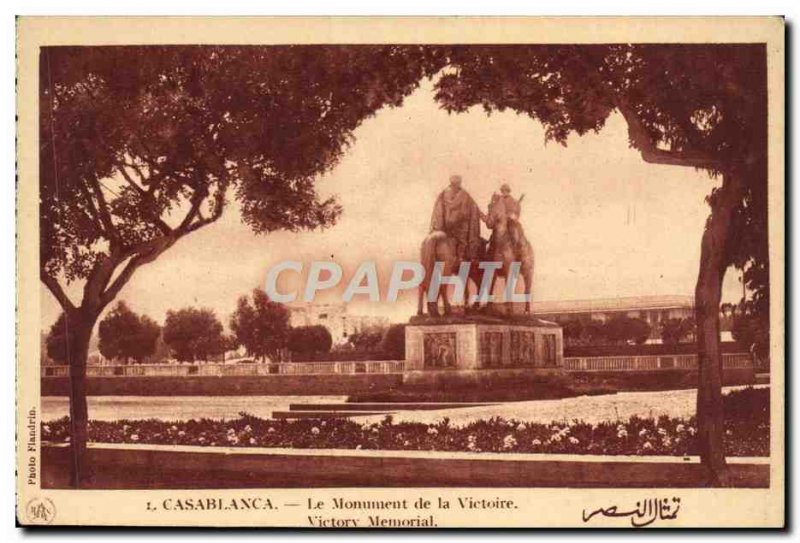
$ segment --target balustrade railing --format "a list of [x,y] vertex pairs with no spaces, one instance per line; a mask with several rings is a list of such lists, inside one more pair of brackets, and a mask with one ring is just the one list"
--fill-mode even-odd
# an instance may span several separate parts
[[[234,376],[293,375],[354,374],[382,374],[403,373],[404,361],[359,361],[355,362],[310,362],[222,364],[216,363],[174,364],[109,365],[87,366],[87,377],[109,377],[196,376],[211,377]],[[70,375],[68,366],[47,365],[42,367],[42,377],[65,377]]]
[[[683,355],[657,355],[635,356],[585,357],[574,357],[564,358],[564,369],[570,371],[640,371],[678,369],[696,369],[698,365],[697,355],[693,354]],[[746,353],[726,353],[722,355],[723,368],[748,368],[753,366],[752,357]]]

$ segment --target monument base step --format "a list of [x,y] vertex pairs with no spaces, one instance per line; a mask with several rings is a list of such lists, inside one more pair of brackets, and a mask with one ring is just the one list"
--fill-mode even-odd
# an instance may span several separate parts
[[336,412],[343,411],[389,411],[412,410],[430,410],[449,409],[467,407],[478,407],[494,405],[492,402],[353,402],[349,403],[331,403],[309,404],[289,404],[289,411],[332,411]]
[[550,380],[557,381],[563,379],[567,373],[561,368],[500,368],[496,369],[474,369],[460,370],[456,369],[440,370],[424,370],[406,371],[403,375],[403,386],[417,386],[439,388],[451,386],[473,386],[488,387],[494,384],[500,385],[517,384],[523,388],[526,382],[546,382]]

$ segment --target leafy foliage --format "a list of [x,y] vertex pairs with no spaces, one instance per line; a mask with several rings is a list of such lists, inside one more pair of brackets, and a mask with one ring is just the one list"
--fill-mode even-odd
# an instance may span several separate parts
[[155,353],[157,341],[161,333],[161,329],[159,325],[146,315],[139,316],[131,310],[121,300],[116,306],[99,324],[99,348],[102,355],[109,359],[134,360],[141,363],[145,358]]
[[376,326],[371,326],[353,333],[348,336],[348,344],[354,351],[361,352],[373,352],[378,349],[385,331],[384,327]]
[[237,343],[244,346],[250,354],[261,358],[274,356],[278,351],[286,346],[289,330],[289,311],[283,304],[272,302],[262,289],[254,289],[252,295],[252,302],[245,296],[239,298],[237,308],[231,318],[230,327]]
[[651,326],[644,320],[623,315],[617,315],[606,321],[595,319],[588,320],[576,319],[571,319],[564,323],[563,330],[565,343],[569,346],[586,345],[601,345],[634,343],[641,344],[647,341],[651,333]]
[[223,353],[227,347],[223,331],[223,327],[212,310],[208,309],[199,309],[190,307],[175,311],[168,311],[163,331],[164,340],[171,349],[175,358],[181,361],[207,360],[209,356]]
[[47,356],[57,363],[64,364],[68,363],[69,352],[68,348],[69,334],[69,329],[66,315],[62,312],[56,321],[51,327],[48,333],[45,341],[45,345]]
[[294,327],[289,332],[289,334],[287,346],[291,352],[305,354],[325,352],[330,351],[332,344],[332,337],[327,328],[321,325]]
[[[239,202],[243,219],[256,232],[307,229],[332,225],[341,209],[334,199],[318,197],[314,184],[316,177],[336,164],[360,123],[384,106],[398,106],[423,78],[437,72],[444,60],[438,51],[418,46],[291,46],[269,47],[196,46],[153,46],[145,47],[48,47],[41,51],[40,184],[41,267],[43,280],[67,310],[71,304],[56,279],[90,281],[87,303],[95,313],[113,299],[137,267],[155,259],[181,237],[218,220],[232,196]],[[117,267],[123,271],[111,282]]]
[[[742,44],[679,44],[560,45],[514,46],[467,46],[452,48],[448,71],[436,84],[437,98],[448,111],[461,112],[478,105],[488,112],[510,109],[539,121],[545,126],[547,139],[566,145],[570,133],[583,134],[601,129],[615,108],[626,118],[630,146],[640,151],[644,161],[706,169],[712,177],[731,170],[743,178],[744,187],[736,204],[730,244],[725,247],[725,266],[734,265],[745,270],[745,280],[761,313],[768,315],[768,278],[766,132],[766,66],[764,45]],[[718,188],[708,196],[713,210],[720,196]]]
[[764,312],[758,309],[758,302],[754,300],[745,302],[739,304],[733,318],[732,334],[734,339],[743,343],[761,358],[765,358],[769,356],[769,321]]
[[663,343],[673,345],[685,342],[690,342],[694,341],[694,335],[696,327],[694,318],[688,317],[686,318],[676,318],[668,319],[661,324],[661,335]]
[[401,360],[405,359],[405,324],[392,324],[387,329],[381,341],[380,350],[392,359]]

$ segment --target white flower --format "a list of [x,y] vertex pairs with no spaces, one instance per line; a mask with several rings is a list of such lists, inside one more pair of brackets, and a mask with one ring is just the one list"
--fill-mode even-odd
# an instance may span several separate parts
[[476,440],[476,436],[474,435],[469,435],[467,439],[468,441],[469,442],[473,442],[473,444]]
[[127,432],[130,428],[130,426],[126,424],[122,426],[123,432]]
[[204,443],[206,441],[205,437],[201,437],[197,440],[201,443]]
[[521,423],[517,426],[516,430],[519,431],[524,431],[526,427],[525,424]]
[[557,433],[552,436],[551,437],[551,441],[560,442],[562,438],[561,434],[559,433]]
[[668,447],[672,445],[672,441],[670,437],[666,436],[662,439],[662,444],[666,447]]
[[554,425],[553,426],[549,428],[552,432],[557,433],[559,433],[561,430],[560,426]]
[[682,424],[678,424],[676,427],[676,431],[678,432],[682,432],[685,430],[685,426]]
[[427,431],[428,434],[431,435],[436,435],[438,434],[438,430],[434,427],[429,427]]
[[252,432],[252,429],[250,425],[246,425],[244,429],[244,432],[248,433]]
[[569,437],[569,442],[574,445],[577,445],[579,442],[579,440],[573,436]]
[[617,437],[621,439],[624,438],[625,438],[628,436],[627,429],[626,431],[623,427],[622,429],[619,429],[617,433]]
[[131,440],[134,441],[138,441],[139,439],[139,438],[138,434],[132,434],[131,436]]
[[538,439],[533,439],[531,443],[532,443],[532,446],[539,446],[541,445],[541,441]]
[[233,428],[229,428],[227,432],[228,435],[234,435],[236,433],[234,429]]
[[509,449],[515,447],[517,444],[517,440],[513,437],[515,436],[509,434],[509,435],[505,436],[504,440],[503,441],[503,448],[505,449]]
[[327,425],[327,421],[323,420],[322,422],[321,420],[321,426],[323,426],[323,427]]
[[256,442],[255,438],[251,437],[249,440],[250,445],[254,445]]
[[619,424],[617,427],[617,431],[619,432],[625,430],[626,432],[626,429],[624,425],[623,424]]
[[643,444],[642,448],[646,450],[652,449],[652,444],[648,441]]
[[267,432],[268,433],[274,433],[275,431],[275,429],[271,427],[270,427]]
[[646,436],[648,434],[648,430],[643,428],[639,433],[639,436],[642,437]]
[[186,432],[182,430],[178,432],[178,436],[180,437],[184,437],[186,433],[184,433]]
[[694,427],[689,427],[688,431],[690,435],[694,436],[696,433],[696,431]]
[[731,436],[733,434],[732,430],[729,429],[725,431],[725,433],[727,436]]
[[410,446],[410,442],[407,440],[403,443],[406,447]]
[[49,425],[44,425],[43,427],[43,431],[46,432],[50,432],[50,428]]
[[476,444],[474,441],[470,441],[469,443],[468,441],[467,448],[470,450],[475,450],[476,448]]
[[312,435],[319,435],[320,431],[318,427],[312,427],[311,431]]
[[235,435],[228,435],[227,438],[228,442],[232,444],[238,444],[239,440],[239,438]]
[[357,445],[355,449],[357,450],[361,450],[362,449],[362,445],[358,444],[360,445]]
[[667,430],[664,428],[660,427],[659,429],[658,427],[658,434],[662,436],[668,435],[667,434]]
[[170,429],[172,431],[177,431],[178,429],[178,427],[176,425],[172,425]]

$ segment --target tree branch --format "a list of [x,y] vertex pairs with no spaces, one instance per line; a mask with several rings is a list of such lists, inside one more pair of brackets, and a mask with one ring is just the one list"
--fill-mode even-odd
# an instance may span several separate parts
[[119,243],[119,236],[113,223],[109,209],[97,179],[91,179],[87,181],[90,183],[94,197],[97,201],[101,221],[106,231],[110,243],[114,245]]
[[111,302],[130,279],[135,271],[141,266],[153,261],[176,242],[179,237],[171,236],[165,236],[140,244],[132,253],[128,262],[120,273],[107,289],[101,294],[100,298],[102,306],[104,306]]
[[100,231],[109,238],[111,234],[106,231],[105,223],[100,217],[100,212],[95,204],[93,196],[84,183],[78,183],[79,189],[81,193],[87,202],[87,207],[90,211],[89,213],[92,223],[99,223]]
[[676,165],[718,171],[722,169],[723,163],[703,152],[687,151],[676,151],[660,149],[653,142],[633,107],[616,95],[613,100],[614,105],[623,116],[628,126],[628,134],[631,144],[640,152],[644,162],[667,165]]
[[185,233],[193,232],[203,227],[213,223],[219,219],[223,213],[225,202],[225,188],[219,186],[215,195],[214,194],[215,205],[214,210],[211,216],[207,218],[203,217],[201,212],[199,214],[200,220],[196,221],[188,226]]
[[[582,55],[578,57],[584,67],[587,75],[592,81],[596,88],[605,94],[613,105],[623,116],[628,126],[628,135],[630,142],[640,153],[644,161],[649,163],[667,165],[674,165],[706,169],[713,171],[720,171],[723,166],[722,162],[705,153],[697,151],[677,151],[661,149],[652,140],[634,107],[615,89],[611,83],[598,73],[596,66],[591,60]],[[691,138],[691,133],[687,133],[687,139]]]
[[[122,163],[118,165],[117,169],[121,174],[125,180],[131,187],[135,189],[137,193],[141,196],[145,196],[148,192],[142,187],[127,173],[126,168],[127,164]],[[136,174],[139,175],[142,180],[141,171]],[[134,170],[136,170],[136,166],[132,166]]]
[[[172,233],[172,229],[161,217],[155,209],[155,201],[152,196],[152,193],[144,189],[129,175],[125,169],[125,163],[116,167],[126,181],[137,193],[142,200],[144,207],[150,212],[154,224],[163,234],[168,235]],[[136,166],[133,166],[142,180],[141,173]]]
[[189,232],[192,224],[196,216],[198,215],[200,207],[207,196],[207,189],[204,187],[200,188],[196,188],[191,200],[191,207],[182,221],[177,230],[182,233]]
[[72,302],[68,297],[57,280],[48,274],[44,270],[40,270],[40,278],[54,296],[59,303],[64,312],[68,313],[76,310],[76,308]]

